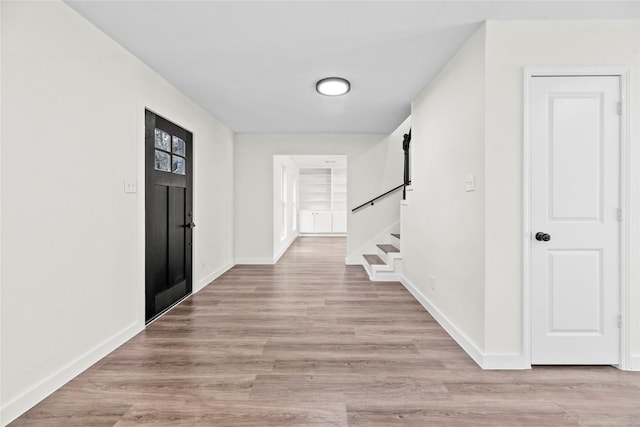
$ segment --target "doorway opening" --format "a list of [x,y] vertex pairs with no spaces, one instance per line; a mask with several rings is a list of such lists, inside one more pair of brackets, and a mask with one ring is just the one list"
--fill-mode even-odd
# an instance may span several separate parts
[[273,160],[273,200],[273,244],[274,261],[275,263],[298,236],[324,237],[331,236],[347,237],[347,155],[274,155]]

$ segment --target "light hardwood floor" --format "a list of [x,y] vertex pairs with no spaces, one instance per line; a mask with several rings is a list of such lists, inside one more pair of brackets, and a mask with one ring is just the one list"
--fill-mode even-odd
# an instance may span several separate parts
[[640,426],[640,373],[623,372],[611,367],[539,367],[525,371],[482,371],[456,344],[399,283],[371,283],[361,266],[344,266],[345,238],[299,238],[276,266],[237,266],[152,324],[148,328],[12,423],[16,426],[170,425],[225,426],[439,426],[444,425],[485,426]]

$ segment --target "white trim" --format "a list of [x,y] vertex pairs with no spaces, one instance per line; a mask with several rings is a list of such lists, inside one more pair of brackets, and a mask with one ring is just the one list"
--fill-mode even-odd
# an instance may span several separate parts
[[378,249],[378,256],[385,261],[385,264],[369,264],[362,255],[363,262],[362,264],[369,276],[370,281],[379,282],[383,282],[400,281],[402,276],[401,274],[402,270],[402,257],[401,253],[390,253],[385,255],[386,261],[381,255],[380,257],[382,251]]
[[630,197],[631,173],[630,154],[630,143],[631,139],[630,130],[631,123],[629,118],[631,107],[630,100],[631,96],[630,89],[630,71],[627,67],[620,71],[620,92],[623,111],[620,124],[620,136],[621,140],[620,151],[621,162],[620,167],[621,184],[620,193],[620,204],[623,211],[623,219],[621,223],[620,234],[620,313],[622,321],[620,335],[621,339],[620,346],[620,360],[619,369],[626,370],[640,370],[640,366],[633,367],[633,356],[631,352],[631,288],[630,274],[631,266],[630,255],[631,251],[630,244],[631,227],[630,220],[632,216]]
[[522,234],[523,242],[522,252],[523,256],[523,274],[522,281],[523,285],[522,310],[523,314],[522,329],[522,350],[527,366],[531,366],[531,295],[531,285],[530,281],[531,273],[531,206],[530,199],[532,194],[530,177],[531,173],[530,161],[531,157],[530,126],[530,106],[530,85],[534,70],[524,69],[523,120],[523,156],[522,160],[523,178],[523,230]]
[[636,354],[634,354],[630,356],[630,360],[629,367],[625,369],[627,370],[632,371],[640,371],[640,353]]
[[136,335],[138,333],[144,329],[144,323],[134,322],[122,330],[64,366],[10,401],[2,408],[2,425],[7,424],[15,419],[81,373]]
[[[0,424],[5,425],[12,421],[80,374],[101,359],[115,350],[146,328],[143,318],[142,323],[136,322],[126,328],[84,354],[17,397],[0,409],[1,417]],[[151,324],[191,297],[234,266],[234,262],[231,262],[211,273],[198,282],[199,288],[179,301],[148,324]]]
[[482,366],[482,362],[483,358],[481,350],[442,313],[437,309],[421,291],[402,274],[400,281],[403,285],[441,326],[462,348],[479,366]]
[[370,265],[365,261],[362,265],[368,275],[370,282],[397,282],[402,280],[402,275],[392,269],[388,271],[383,270],[379,270],[375,268],[378,265]]
[[[5,425],[2,404],[2,354],[2,340],[0,336],[0,425]],[[2,181],[1,177],[2,175],[0,172],[0,242],[2,242],[2,222],[1,218],[2,206]],[[2,163],[2,137],[1,139],[2,131],[2,104],[0,101],[0,170]],[[2,56],[0,53],[0,99],[2,99]],[[2,271],[2,252],[1,248],[2,246],[0,243],[0,272]],[[2,292],[0,292],[0,319],[1,317],[2,297],[1,299]],[[0,5],[0,26],[2,22],[2,5]],[[2,289],[1,280],[2,275],[0,274],[0,290]],[[0,33],[0,46],[1,44],[1,31]]]
[[484,353],[483,356],[481,367],[486,370],[519,370],[532,369],[528,359],[524,354],[514,353]]
[[145,174],[146,128],[145,110],[154,111],[138,98],[133,114],[137,117],[136,128],[138,138],[137,145],[137,157],[136,168],[137,180],[136,184],[137,188],[137,210],[136,214],[137,220],[137,263],[136,267],[137,271],[136,278],[136,299],[134,304],[136,308],[136,319],[144,325],[146,320],[146,241],[146,178]]
[[298,234],[294,233],[289,239],[289,241],[283,245],[278,253],[274,255],[272,262],[274,264],[276,264],[282,256],[289,248],[294,241],[298,238]]
[[374,282],[396,282],[401,281],[402,276],[394,272],[381,272],[377,271],[373,274],[375,274],[374,278],[371,278],[371,275],[369,276],[371,281]]
[[625,66],[570,66],[552,67],[524,67],[525,77],[549,77],[556,76],[560,77],[575,76],[624,76],[629,74],[629,67]]
[[348,234],[340,232],[342,233],[298,233],[299,238],[300,237],[347,237],[347,235]]
[[345,259],[345,265],[364,265],[362,255],[366,253],[371,253],[376,250],[376,244],[383,242],[387,242],[390,240],[389,235],[392,233],[399,232],[400,225],[400,221],[399,219],[378,233],[372,238],[360,247],[349,254]]
[[629,241],[630,219],[632,217],[629,188],[630,184],[630,94],[630,71],[628,67],[599,67],[524,67],[523,144],[523,310],[523,353],[527,364],[531,366],[531,268],[531,226],[531,149],[530,126],[530,86],[533,77],[556,76],[618,76],[621,82],[620,93],[624,113],[621,117],[620,148],[620,204],[624,211],[620,229],[620,314],[622,318],[619,369],[632,370],[637,362],[631,354],[631,337],[630,282],[629,278],[630,262],[630,245]]
[[199,280],[197,284],[198,288],[193,290],[192,294],[197,293],[226,272],[234,266],[234,262],[229,262],[229,263],[210,273],[203,278]]
[[401,275],[400,281],[403,285],[429,313],[439,324],[482,369],[529,369],[530,367],[523,354],[505,353],[496,353],[486,354],[474,343],[453,323],[443,314],[434,305],[422,292],[403,275]]
[[272,258],[238,258],[234,261],[236,265],[273,265],[274,263]]

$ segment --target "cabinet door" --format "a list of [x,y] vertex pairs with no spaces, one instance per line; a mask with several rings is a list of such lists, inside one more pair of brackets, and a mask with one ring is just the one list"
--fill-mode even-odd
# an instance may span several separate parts
[[345,211],[333,211],[332,214],[332,231],[335,233],[347,233],[347,215]]
[[316,214],[315,233],[328,233],[332,232],[332,211],[317,211]]
[[299,222],[298,227],[300,233],[313,233],[315,230],[315,212],[311,211],[301,210],[299,213]]

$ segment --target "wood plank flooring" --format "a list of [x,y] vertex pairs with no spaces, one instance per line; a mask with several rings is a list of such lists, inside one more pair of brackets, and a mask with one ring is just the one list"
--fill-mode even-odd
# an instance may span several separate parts
[[344,266],[345,239],[329,237],[300,237],[276,266],[237,266],[152,324],[148,328],[16,420],[12,425],[22,426],[376,426],[640,426],[640,373],[623,372],[611,367],[539,367],[525,371],[482,371],[457,345],[399,283],[371,283],[361,266]]

